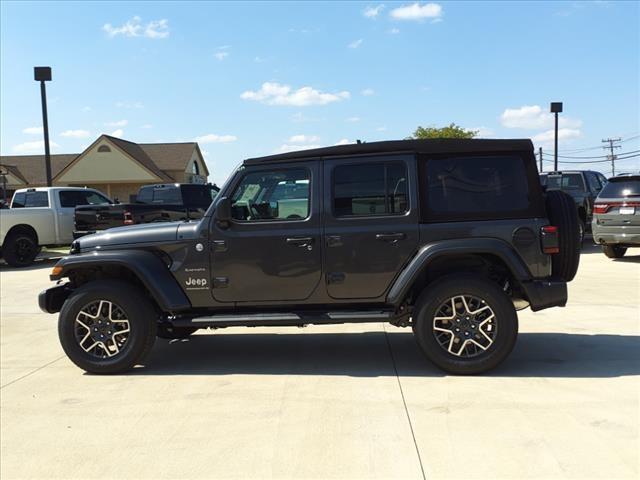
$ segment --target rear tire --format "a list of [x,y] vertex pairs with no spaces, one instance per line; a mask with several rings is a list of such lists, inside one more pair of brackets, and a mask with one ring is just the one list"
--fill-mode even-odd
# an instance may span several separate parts
[[19,232],[12,232],[6,238],[2,250],[4,259],[9,266],[16,268],[26,267],[32,264],[40,251],[37,240],[32,234]]
[[607,257],[612,259],[621,258],[626,254],[627,248],[616,245],[603,245],[603,252]]
[[581,247],[579,219],[575,202],[572,197],[561,191],[550,190],[546,192],[546,208],[548,217],[551,224],[558,227],[559,247],[559,253],[555,254],[551,256],[552,266],[552,276],[560,280],[568,282],[574,279],[578,269],[581,251]]
[[518,331],[518,318],[512,301],[495,283],[483,277],[474,275],[451,275],[438,280],[428,286],[417,301],[413,317],[413,326],[416,339],[425,356],[438,367],[448,373],[459,375],[470,375],[486,372],[496,367],[509,355],[515,344]]
[[63,349],[72,362],[85,371],[98,374],[112,374],[125,372],[131,369],[149,353],[155,341],[158,315],[143,291],[128,283],[111,280],[101,280],[88,283],[74,291],[64,304],[59,315],[58,330],[59,338]]

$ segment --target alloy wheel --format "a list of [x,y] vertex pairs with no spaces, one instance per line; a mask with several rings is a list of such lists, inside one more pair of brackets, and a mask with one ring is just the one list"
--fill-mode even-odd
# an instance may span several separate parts
[[116,356],[122,351],[128,340],[130,332],[130,326],[129,321],[124,312],[119,306],[107,300],[97,300],[89,303],[82,308],[75,318],[74,329],[75,338],[81,348],[88,354],[99,359],[103,359]]
[[436,311],[436,315],[433,320],[433,333],[439,345],[450,354],[464,358],[470,358],[478,356],[491,347],[495,340],[497,332],[497,324],[495,314],[489,305],[483,299],[470,295],[459,295],[450,298],[442,303]]

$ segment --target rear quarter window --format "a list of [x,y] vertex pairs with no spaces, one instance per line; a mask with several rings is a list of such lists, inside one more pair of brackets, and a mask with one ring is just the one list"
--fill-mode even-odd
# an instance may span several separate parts
[[475,156],[462,155],[444,158],[427,158],[421,177],[422,202],[428,220],[455,221],[486,219],[521,218],[540,215],[541,189],[537,172],[527,168],[525,161],[519,154],[497,155]]

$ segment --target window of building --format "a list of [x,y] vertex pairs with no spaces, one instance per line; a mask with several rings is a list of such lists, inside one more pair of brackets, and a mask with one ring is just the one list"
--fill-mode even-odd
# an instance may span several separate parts
[[194,161],[192,164],[192,174],[196,175],[200,175],[200,171],[199,166],[197,161]]
[[111,152],[111,148],[109,146],[105,145],[100,145],[102,146],[99,146],[97,151],[101,153],[106,152]]
[[374,163],[338,166],[333,170],[333,193],[334,213],[335,217],[346,216],[361,216],[399,214],[405,213],[408,209],[407,180],[407,171],[404,163],[394,162],[392,163]]
[[[481,157],[457,157],[426,160],[426,178],[427,186],[425,190],[426,210],[431,217],[467,219],[500,217],[509,214],[516,216],[521,212],[526,212],[531,208],[527,173],[522,159],[518,156],[485,156]],[[426,179],[420,179],[424,183]]]
[[104,196],[92,191],[69,190],[67,191],[60,191],[59,195],[61,207],[66,208],[73,208],[79,205],[87,205],[110,204],[110,200]]
[[232,210],[232,217],[239,221],[296,220],[308,218],[310,206],[310,171],[303,168],[264,172],[248,173],[236,188],[231,198]]

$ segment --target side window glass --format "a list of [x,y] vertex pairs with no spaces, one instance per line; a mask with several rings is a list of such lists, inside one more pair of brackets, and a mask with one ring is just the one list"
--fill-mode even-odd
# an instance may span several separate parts
[[335,217],[348,216],[361,216],[399,214],[405,213],[408,209],[407,182],[406,166],[398,161],[393,163],[378,163],[336,166],[333,171],[333,209]]
[[590,189],[595,192],[599,192],[602,188],[602,187],[598,178],[596,174],[589,172],[587,172],[587,178],[589,185]]
[[141,203],[151,203],[153,200],[153,187],[144,187],[146,188],[141,188],[137,196],[137,201]]
[[27,192],[26,196],[25,205],[26,208],[47,207],[49,206],[48,195],[46,191],[37,191],[35,192]]
[[306,168],[293,169],[248,173],[237,187],[231,197],[232,218],[239,221],[299,220],[307,218],[309,214],[310,184],[310,172]]

